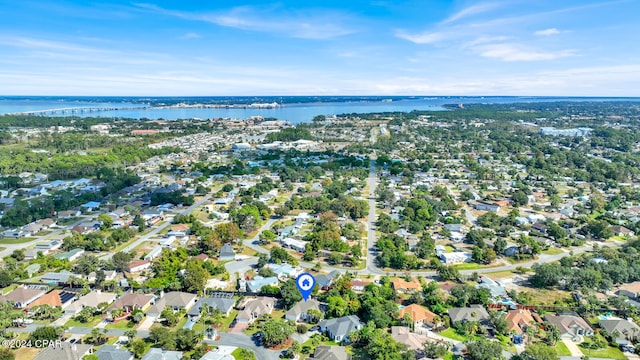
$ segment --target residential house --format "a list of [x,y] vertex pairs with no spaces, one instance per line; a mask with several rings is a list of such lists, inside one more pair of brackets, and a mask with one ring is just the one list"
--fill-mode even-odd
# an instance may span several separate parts
[[117,296],[118,295],[114,293],[102,292],[100,290],[96,290],[88,293],[72,303],[65,308],[65,313],[76,314],[85,307],[99,308],[101,304],[110,304],[114,302]]
[[74,226],[72,229],[73,232],[76,232],[83,235],[97,231],[99,228],[99,226],[97,227],[92,224],[81,224]]
[[627,320],[623,319],[609,319],[607,320],[600,320],[599,324],[602,329],[606,330],[609,335],[614,338],[616,343],[621,344],[627,344],[631,342],[636,342],[640,334],[640,327],[636,324]]
[[435,326],[437,322],[438,315],[430,311],[426,308],[417,304],[412,304],[402,308],[398,312],[398,317],[401,321],[408,317],[411,321],[413,330],[414,329],[425,327],[431,328]]
[[121,308],[125,310],[125,312],[131,312],[136,309],[140,309],[143,311],[147,310],[152,304],[154,299],[152,295],[127,292],[110,305],[107,309],[108,313],[112,310]]
[[161,245],[157,245],[150,251],[144,256],[144,260],[150,261],[161,256],[163,248],[165,248]]
[[41,283],[55,285],[65,285],[70,283],[73,278],[81,279],[82,275],[77,274],[64,270],[60,272],[48,272],[41,276],[40,281]]
[[287,248],[293,249],[293,250],[304,253],[306,249],[307,242],[290,238],[285,238],[281,240],[282,247]]
[[391,326],[391,337],[398,342],[407,346],[408,349],[415,351],[423,351],[424,347],[424,343],[428,341],[428,336],[411,332],[409,328],[398,326]]
[[29,278],[33,277],[33,275],[39,272],[41,268],[41,265],[36,263],[34,264],[28,265],[25,269],[25,271],[28,275]]
[[100,202],[94,201],[90,201],[86,203],[79,206],[86,211],[95,211],[99,209],[101,204]]
[[350,283],[351,289],[352,290],[355,292],[363,292],[366,286],[372,283],[359,280],[355,280]]
[[499,281],[495,281],[491,279],[485,275],[480,275],[478,280],[479,284],[476,285],[476,288],[485,288],[489,290],[492,297],[495,298],[503,297],[507,295],[507,291],[506,290]]
[[209,260],[209,256],[207,254],[203,253],[200,254],[194,257],[196,259],[203,261],[203,262]]
[[62,245],[62,241],[54,240],[51,241],[42,243],[35,244],[34,249],[43,253],[43,254],[47,254],[51,252],[59,249]]
[[394,278],[391,280],[391,284],[394,290],[399,293],[412,293],[417,292],[422,290],[421,285],[417,279],[411,277],[411,281],[406,281],[401,278]]
[[476,210],[483,211],[487,211],[496,213],[501,210],[500,209],[500,205],[499,205],[492,203],[481,201],[479,201],[479,202],[475,204],[474,209]]
[[219,260],[222,261],[235,260],[235,253],[233,249],[233,247],[231,243],[225,243],[222,247],[219,254]]
[[336,269],[328,274],[320,274],[315,277],[316,278],[316,282],[320,288],[324,290],[328,289],[335,279],[339,278],[340,274]]
[[455,252],[439,252],[437,255],[441,262],[445,264],[457,264],[471,261],[471,254],[467,252],[457,251]]
[[[110,281],[114,280],[117,274],[118,273],[114,270],[106,270],[108,271],[103,271],[104,273],[104,280],[106,281]],[[88,282],[96,282],[97,278],[97,274],[96,272],[92,272],[88,274],[86,278]]]
[[76,248],[67,252],[58,254],[56,255],[56,259],[67,260],[70,262],[77,260],[81,255],[85,253],[85,250],[80,248]]
[[350,360],[351,356],[347,352],[345,347],[339,346],[329,346],[323,345],[316,348],[312,358],[307,358],[307,360]]
[[134,360],[134,354],[124,349],[120,349],[113,345],[103,345],[98,351],[93,354],[98,357],[99,360]]
[[640,299],[640,281],[636,281],[636,282],[629,283],[621,285],[618,289],[617,294],[625,296],[631,299]]
[[631,230],[623,226],[617,225],[616,226],[612,226],[611,229],[613,232],[615,236],[633,236],[635,235],[634,231]]
[[263,287],[268,285],[273,286],[278,286],[278,277],[274,276],[272,277],[268,277],[256,276],[251,280],[247,281],[247,290],[250,292],[259,292]]
[[155,316],[159,316],[166,307],[170,307],[174,311],[179,311],[183,309],[188,311],[196,302],[197,295],[190,293],[177,291],[173,291],[161,295],[160,299],[156,299],[155,304],[149,308],[146,315]]
[[594,332],[590,325],[582,318],[576,314],[568,314],[558,315],[546,314],[544,320],[550,323],[556,325],[560,332],[560,336],[566,338],[576,338],[580,336],[586,336],[588,337],[593,336]]
[[27,305],[27,308],[32,308],[36,306],[43,305],[49,305],[53,307],[57,307],[64,308],[72,303],[75,298],[76,298],[77,294],[73,292],[58,290],[53,290],[48,293],[40,297],[36,300]]
[[34,360],[82,360],[84,357],[93,353],[93,346],[88,344],[82,344],[76,343],[72,344],[68,342],[61,342],[53,346],[46,347],[34,357]]
[[543,223],[534,223],[531,228],[532,230],[541,234],[546,234],[548,230],[548,227]]
[[364,325],[356,315],[346,316],[322,321],[318,324],[321,332],[326,333],[331,340],[338,342],[350,342],[348,336],[351,333],[364,327]]
[[259,297],[259,298],[246,302],[243,309],[239,312],[236,318],[236,322],[246,323],[250,323],[263,316],[272,313],[275,303],[275,299],[270,297]]
[[505,318],[507,322],[509,331],[516,334],[521,334],[526,332],[527,328],[531,326],[535,326],[539,323],[542,323],[542,321],[538,315],[527,310],[521,309],[513,309],[515,310],[510,310],[506,313]]
[[460,322],[465,322],[478,321],[482,325],[487,325],[490,323],[490,319],[489,315],[485,309],[482,305],[474,304],[469,307],[455,308],[449,308],[447,311],[451,321],[451,323]]
[[314,299],[310,299],[306,301],[302,300],[295,304],[290,310],[285,313],[285,319],[296,322],[309,320],[309,316],[307,312],[311,309],[321,311],[321,303]]
[[289,264],[285,263],[279,264],[275,264],[271,263],[266,265],[277,275],[280,280],[285,281],[289,278],[296,278],[301,272],[301,268],[296,268]]
[[147,260],[136,260],[131,262],[130,262],[127,268],[127,272],[133,273],[140,272],[151,268],[151,262]]
[[26,308],[30,304],[45,294],[45,290],[31,288],[27,288],[23,286],[20,286],[10,292],[6,295],[0,295],[0,302],[12,302],[16,308]]
[[152,348],[140,359],[143,360],[179,360],[183,359],[183,353],[179,351],[171,351],[160,348]]
[[235,299],[231,298],[211,297],[206,298],[202,298],[197,301],[194,306],[191,307],[187,313],[190,318],[195,321],[199,318],[203,307],[206,308],[209,313],[212,313],[216,310],[228,317],[235,304]]

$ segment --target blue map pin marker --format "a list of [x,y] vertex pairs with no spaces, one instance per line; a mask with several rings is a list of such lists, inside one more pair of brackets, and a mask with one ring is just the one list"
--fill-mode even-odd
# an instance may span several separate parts
[[311,274],[307,273],[303,273],[298,276],[296,280],[296,284],[305,301],[308,299],[316,283],[315,278]]

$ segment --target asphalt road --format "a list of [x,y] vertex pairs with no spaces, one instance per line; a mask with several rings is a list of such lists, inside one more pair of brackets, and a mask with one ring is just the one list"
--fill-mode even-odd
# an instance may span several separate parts
[[[128,252],[134,249],[144,242],[148,240],[163,230],[172,225],[172,222],[166,221],[160,225],[159,225],[152,230],[148,233],[142,236],[121,250],[123,252]],[[192,211],[199,207],[211,198],[211,195],[207,195],[200,200],[196,202],[181,212],[181,214],[185,215],[189,215]],[[110,259],[113,255],[113,253],[109,253],[100,257],[101,260],[106,260]]]

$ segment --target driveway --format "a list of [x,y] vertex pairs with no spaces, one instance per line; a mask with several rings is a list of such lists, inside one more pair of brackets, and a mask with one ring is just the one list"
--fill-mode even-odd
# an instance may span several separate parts
[[244,334],[228,333],[220,333],[220,339],[216,341],[204,340],[208,343],[214,345],[221,345],[239,347],[254,351],[256,359],[265,360],[278,360],[281,351],[277,351],[269,350],[261,346],[256,345],[250,337]]
[[580,357],[584,355],[583,354],[576,343],[570,339],[562,339],[561,341],[566,345],[569,350],[571,354],[571,356],[576,357],[576,356]]
[[150,329],[150,328],[154,323],[156,319],[156,317],[151,316],[147,316],[139,326],[137,329],[137,330],[142,331],[146,331]]
[[241,333],[247,328],[249,324],[247,323],[241,322],[237,322],[235,325],[227,330],[231,333]]

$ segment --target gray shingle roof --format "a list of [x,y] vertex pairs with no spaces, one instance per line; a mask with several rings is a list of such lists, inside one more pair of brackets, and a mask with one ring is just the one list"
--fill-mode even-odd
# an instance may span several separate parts
[[205,305],[215,309],[219,310],[223,313],[227,313],[235,304],[235,299],[221,298],[202,298],[188,311],[188,315],[192,316],[196,316],[200,314],[200,309]]
[[363,326],[363,325],[359,318],[355,315],[351,315],[349,316],[321,321],[319,324],[320,327],[327,330],[332,336],[337,337],[343,337]]

